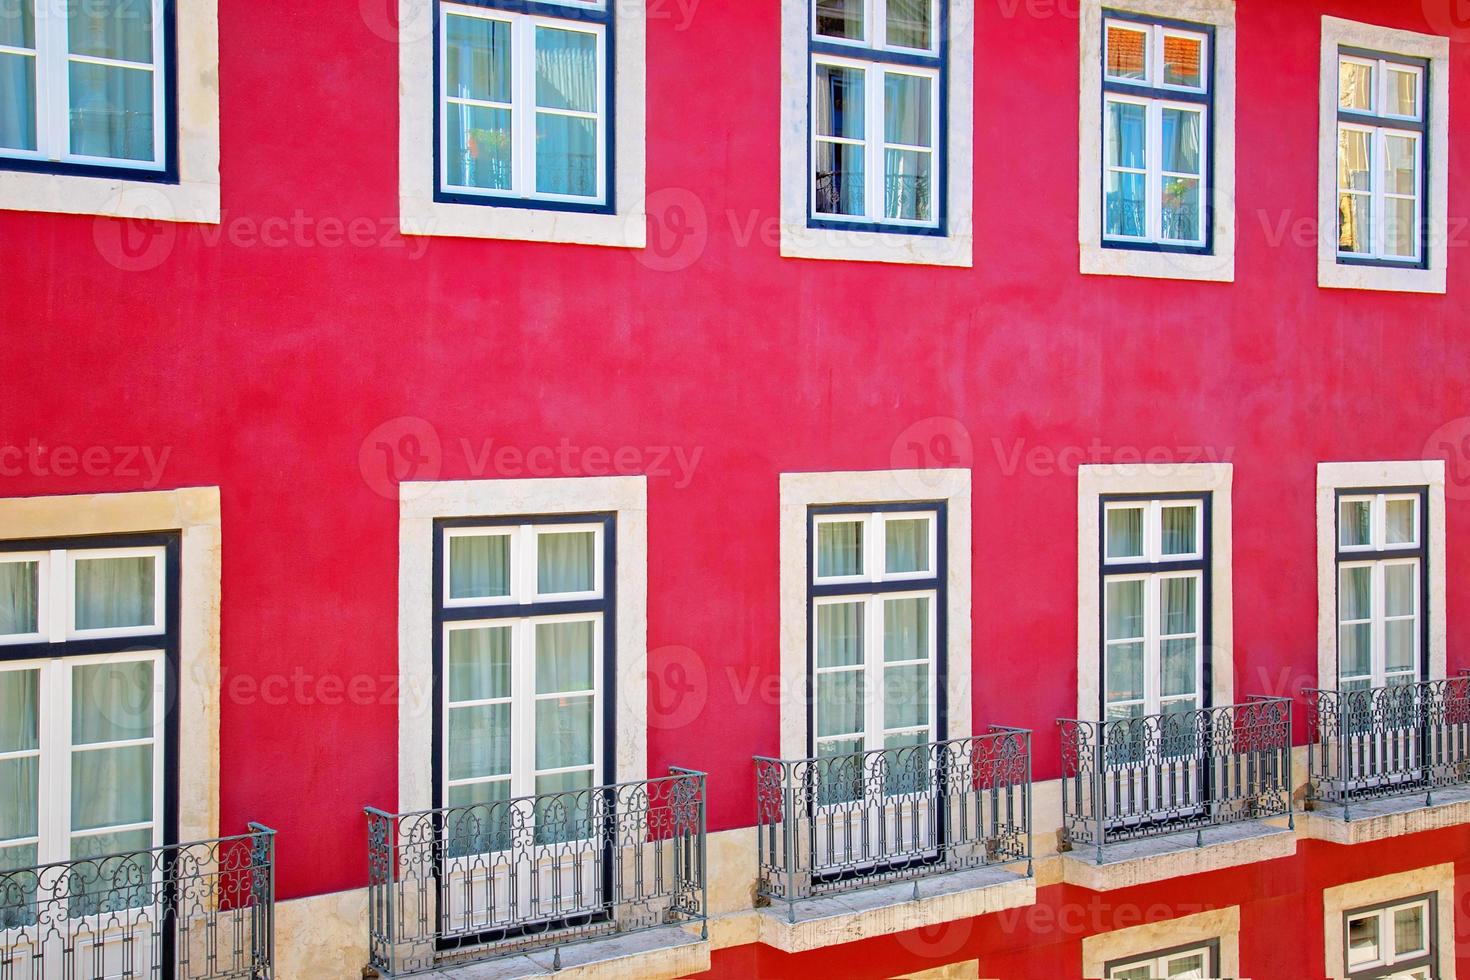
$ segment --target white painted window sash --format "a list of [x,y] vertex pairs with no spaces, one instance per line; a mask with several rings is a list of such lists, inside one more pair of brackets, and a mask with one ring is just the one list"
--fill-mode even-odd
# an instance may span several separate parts
[[[1338,120],[1338,194],[1368,198],[1370,233],[1369,252],[1337,251],[1340,258],[1417,264],[1422,261],[1424,216],[1422,203],[1425,191],[1424,134],[1416,130],[1393,127],[1394,119],[1417,122],[1425,119],[1425,71],[1422,67],[1340,53],[1338,65],[1353,64],[1368,67],[1372,72],[1369,109],[1365,110],[1343,110],[1384,121],[1379,125]],[[1369,190],[1365,192],[1342,186],[1342,145],[1341,134],[1345,132],[1367,133],[1370,139]],[[1415,188],[1412,195],[1389,191],[1389,158],[1387,147],[1389,138],[1409,139],[1414,145]],[[1414,204],[1413,252],[1410,256],[1389,252],[1387,232],[1388,201],[1412,200]],[[1415,77],[1415,115],[1405,115],[1390,111],[1389,84],[1391,71]]]

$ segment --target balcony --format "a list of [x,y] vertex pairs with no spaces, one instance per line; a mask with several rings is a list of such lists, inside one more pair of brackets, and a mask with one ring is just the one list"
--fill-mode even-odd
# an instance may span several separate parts
[[639,956],[639,976],[676,976],[708,969],[705,774],[674,768],[668,777],[409,813],[391,813],[367,807],[369,862],[369,970],[382,977],[400,977],[497,961],[495,976],[534,975]]
[[[826,944],[828,932],[854,938],[887,933],[1028,903],[1035,898],[1031,864],[1031,732],[995,727],[986,735],[848,755],[792,760],[756,757],[758,872],[757,904],[769,910],[761,941],[791,952]],[[1024,878],[1005,866],[1026,864]],[[897,906],[909,906],[903,915],[892,912]]]
[[252,823],[249,834],[0,871],[0,976],[8,980],[36,980],[91,977],[125,980],[175,976],[201,980],[270,980],[274,974],[274,831]]
[[[1350,691],[1308,690],[1308,806],[1315,815],[1337,820],[1342,826],[1323,826],[1323,836],[1346,843],[1427,829],[1470,820],[1470,677],[1386,686]],[[1430,814],[1423,811],[1448,808],[1465,811]]]
[[[1251,861],[1276,856],[1273,849],[1294,848],[1294,835],[1281,832],[1295,825],[1292,809],[1291,699],[1258,697],[1241,704],[1105,721],[1061,720],[1063,850],[1091,849],[1095,865],[1147,861],[1183,848],[1174,835],[1192,834],[1195,849],[1209,844],[1242,845],[1271,834],[1279,838]],[[1126,869],[1112,879],[1103,874],[1078,875],[1073,882],[1101,889],[1208,869],[1204,866],[1176,869],[1160,866]],[[1210,859],[1225,865],[1244,862],[1222,851]],[[1286,818],[1286,829],[1263,823],[1273,818]],[[1198,856],[1186,860],[1199,865]]]

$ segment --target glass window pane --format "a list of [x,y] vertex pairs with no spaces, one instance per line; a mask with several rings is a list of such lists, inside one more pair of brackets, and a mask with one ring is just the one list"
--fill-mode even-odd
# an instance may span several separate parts
[[1352,111],[1371,112],[1373,107],[1373,69],[1371,65],[1341,60],[1339,73],[1340,89],[1340,107]]
[[1146,964],[1138,966],[1116,968],[1109,973],[1110,980],[1151,980],[1152,975],[1151,966]]
[[888,46],[922,49],[932,48],[932,28],[933,0],[887,0],[887,17],[886,22],[887,42]]
[[828,521],[817,523],[817,577],[855,576],[863,574],[863,540],[864,527],[862,521]]
[[815,205],[817,213],[862,216],[866,212],[865,151],[862,145],[840,144],[818,141],[816,146]]
[[127,909],[140,909],[157,901],[151,880],[155,869],[155,856],[149,852],[153,845],[153,833],[149,828],[126,831],[76,837],[71,840],[71,859],[84,863],[75,866],[67,880],[67,911],[71,918],[111,913],[108,922],[119,926],[124,919],[131,924],[140,913],[133,913],[126,917],[117,915]]
[[39,756],[0,760],[0,841],[20,839],[37,836],[38,827]]
[[1196,175],[1201,174],[1201,112],[1166,107],[1162,112],[1163,150],[1163,168],[1166,172]]
[[72,756],[71,804],[72,830],[83,830],[151,821],[153,816],[153,764],[154,748],[151,744],[74,752]]
[[861,40],[864,35],[864,0],[816,0],[816,33],[822,36],[848,40]]
[[1198,553],[1199,547],[1197,538],[1198,508],[1193,505],[1178,507],[1161,507],[1161,553],[1165,556],[1189,555]]
[[1415,611],[1417,601],[1416,592],[1417,568],[1413,564],[1384,565],[1385,593],[1385,615],[1392,617],[1412,615]]
[[512,186],[512,142],[510,110],[489,108],[451,103],[446,105],[446,179],[449,186],[467,187],[491,190],[509,190]]
[[1106,73],[1110,78],[1132,80],[1145,80],[1147,75],[1147,60],[1148,34],[1142,31],[1110,23],[1106,32]]
[[1419,209],[1417,201],[1412,199],[1390,198],[1385,201],[1387,213],[1385,217],[1385,250],[1388,255],[1407,258],[1417,255]]
[[151,660],[78,666],[72,670],[72,741],[77,745],[148,738],[154,735],[154,666]]
[[1395,953],[1400,956],[1423,951],[1426,947],[1425,938],[1425,907],[1416,905],[1411,907],[1397,909],[1393,911],[1395,942]]
[[1371,567],[1365,566],[1342,567],[1339,572],[1339,620],[1343,622],[1365,620],[1371,617]]
[[860,602],[820,604],[815,607],[817,619],[817,665],[821,667],[857,665],[864,660],[864,604]]
[[153,57],[153,0],[71,0],[67,4],[68,49],[72,54],[151,64]]
[[930,600],[927,596],[884,600],[884,658],[887,662],[927,659],[930,654]]
[[445,97],[511,103],[512,81],[511,25],[504,21],[450,14],[446,17],[444,47]]
[[1192,577],[1161,579],[1160,584],[1161,612],[1161,635],[1195,634],[1198,630],[1197,607],[1197,590],[1198,580]]
[[1164,74],[1164,84],[1203,88],[1203,41],[1198,38],[1165,35],[1163,40]]
[[538,107],[595,113],[598,107],[597,90],[597,36],[590,33],[537,26],[536,31],[536,103]]
[[1191,639],[1161,640],[1161,693],[1164,698],[1198,694],[1197,671],[1197,640]]
[[931,167],[933,154],[928,151],[890,150],[885,151],[885,214],[887,218],[920,221],[931,220],[932,180]]
[[155,613],[155,559],[149,556],[79,559],[75,563],[75,627],[79,630],[157,625]]
[[38,632],[39,598],[39,563],[35,561],[13,561],[0,563],[0,635],[32,634]]
[[1145,198],[1145,177],[1141,174],[1111,172],[1107,175],[1106,210],[1106,234],[1117,236],[1144,237],[1148,235],[1147,213]]
[[586,197],[596,197],[598,190],[597,124],[594,119],[567,116],[538,112],[536,119],[536,189],[538,193]]
[[482,598],[510,596],[510,538],[508,534],[477,536],[456,536],[448,538],[450,565],[450,598]]
[[1404,670],[1411,670],[1415,667],[1416,640],[1419,627],[1415,619],[1405,619],[1385,622],[1385,666],[1389,671]]
[[916,664],[884,668],[884,729],[894,729],[929,725],[929,664]]
[[1418,501],[1413,499],[1386,500],[1386,544],[1391,545],[1417,544],[1416,525],[1418,510]]
[[590,592],[596,590],[596,531],[576,531],[572,532],[542,532],[537,534],[538,560],[538,594],[551,594]]
[[592,690],[594,686],[594,620],[581,621],[538,623],[535,628],[536,693],[543,694]]
[[902,574],[929,571],[931,566],[929,553],[930,535],[930,518],[894,519],[885,520],[885,571],[890,574]]
[[1144,635],[1143,609],[1144,582],[1140,580],[1108,581],[1106,585],[1106,640],[1141,639]]
[[0,53],[0,93],[5,93],[3,104],[0,104],[0,147],[19,150],[37,150],[36,133],[36,100],[35,57],[5,53]]
[[925,792],[929,789],[931,769],[932,752],[928,747],[930,736],[929,729],[921,731],[885,736],[883,761],[884,793],[889,796]]
[[594,700],[592,696],[541,699],[536,702],[535,763],[538,770],[590,765],[593,761]]
[[25,48],[35,48],[34,15],[34,0],[0,0],[0,45]]
[[815,104],[812,109],[816,135],[858,140],[865,139],[865,72],[860,69],[818,63],[815,68]]
[[0,753],[6,753],[33,750],[39,747],[39,670],[0,670]]
[[1202,238],[1200,205],[1201,181],[1196,178],[1165,178],[1162,187],[1162,220],[1161,233],[1163,238],[1176,241],[1197,241]]
[[1386,164],[1387,172],[1385,186],[1385,192],[1392,194],[1413,195],[1417,193],[1417,138],[1389,135],[1385,139],[1387,157]]
[[1379,958],[1379,919],[1376,914],[1350,920],[1348,926],[1348,960],[1350,966],[1376,962]]
[[1143,643],[1110,644],[1106,650],[1106,701],[1110,703],[1142,700],[1144,693]]
[[[589,839],[594,835],[594,794],[588,791],[592,788],[592,772],[587,770],[536,776],[535,833],[536,843],[542,845]],[[554,894],[542,894],[542,900],[548,904],[569,899],[567,895],[558,896]]]
[[1142,558],[1144,554],[1143,535],[1143,520],[1144,510],[1140,506],[1126,508],[1110,508],[1106,510],[1106,557],[1110,559],[1127,558]]
[[885,76],[885,139],[888,143],[912,146],[932,147],[932,78],[886,71]]
[[1204,953],[1192,953],[1187,955],[1170,958],[1167,963],[1167,978],[1185,980],[1189,978],[1204,978],[1206,974],[1206,957]]
[[1372,249],[1372,217],[1371,200],[1367,194],[1341,194],[1339,198],[1339,250],[1345,253],[1368,254]]
[[1371,545],[1371,500],[1342,500],[1339,506],[1339,546],[1344,548],[1367,546]]
[[475,701],[511,697],[511,626],[456,629],[448,633],[448,697],[451,702]]
[[1146,168],[1147,123],[1145,106],[1132,103],[1109,101],[1108,106],[1108,150],[1107,161],[1109,166],[1136,169]]
[[864,673],[860,670],[816,674],[816,696],[817,736],[822,737],[860,733],[865,730]]
[[1418,117],[1418,74],[1390,68],[1388,73],[1389,95],[1389,111],[1399,116]]
[[510,774],[512,731],[511,707],[508,703],[465,707],[450,707],[447,712],[448,778],[454,780]]
[[1339,188],[1344,190],[1367,191],[1371,189],[1372,149],[1372,133],[1355,129],[1341,128],[1339,132]]
[[116,159],[150,161],[154,159],[153,71],[149,70],[73,62],[69,66],[70,127],[70,149],[73,154]]
[[444,833],[446,856],[453,857],[504,850],[510,846],[512,807],[494,805],[509,799],[510,782],[506,779],[447,787],[446,805],[455,808],[475,807],[465,812],[446,814]]
[[1340,676],[1345,677],[1365,677],[1371,673],[1371,625],[1366,623],[1355,625],[1341,626],[1339,630],[1339,642]]

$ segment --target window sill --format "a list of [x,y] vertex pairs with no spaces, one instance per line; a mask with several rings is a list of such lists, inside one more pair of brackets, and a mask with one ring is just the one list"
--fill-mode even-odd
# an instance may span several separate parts
[[1281,822],[1266,821],[1206,829],[1201,846],[1196,846],[1193,832],[1117,843],[1104,846],[1101,862],[1096,861],[1090,848],[1063,853],[1061,874],[1063,882],[1102,892],[1287,857],[1296,853],[1298,836]]
[[73,214],[205,224],[219,224],[221,219],[220,189],[218,181],[186,181],[170,184],[149,180],[132,180],[76,175],[66,175],[21,171],[0,171],[0,209],[50,213]]
[[1443,295],[1447,293],[1447,274],[1442,262],[1427,268],[1396,268],[1388,266],[1341,263],[1331,256],[1325,256],[1319,259],[1318,286],[1325,289],[1346,289]]
[[1351,819],[1344,820],[1342,806],[1327,803],[1315,803],[1315,809],[1296,815],[1301,837],[1348,845],[1427,832],[1470,823],[1470,789],[1436,790],[1431,805],[1425,806],[1423,794],[1402,797],[1352,803],[1349,812]]
[[642,207],[615,214],[443,202],[405,194],[400,199],[400,230],[403,235],[436,236],[530,241],[565,244],[579,244],[642,249],[646,246],[646,216]]
[[973,266],[972,240],[968,234],[961,236],[952,232],[948,235],[918,234],[902,230],[884,231],[814,228],[802,223],[782,221],[780,253],[783,257],[846,261],[855,261],[968,268]]
[[1235,280],[1234,253],[1203,254],[1127,248],[1084,242],[1081,246],[1080,270],[1082,274],[1231,283]]
[[666,980],[708,972],[711,968],[711,944],[694,933],[674,925],[655,930],[577,943],[560,948],[559,959],[555,948],[460,966],[444,966],[432,974],[442,980],[518,980],[532,977],[555,976],[563,980],[591,980],[595,978],[638,978],[642,980]]

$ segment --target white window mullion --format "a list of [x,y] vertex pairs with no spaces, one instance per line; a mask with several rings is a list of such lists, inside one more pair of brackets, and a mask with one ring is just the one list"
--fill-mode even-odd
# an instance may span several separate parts
[[866,603],[866,623],[867,637],[864,644],[865,662],[865,713],[866,731],[864,737],[864,748],[869,751],[881,748],[883,741],[882,735],[884,720],[883,655],[882,651],[883,625],[882,595],[869,597]]
[[1150,575],[1145,581],[1143,610],[1144,618],[1144,649],[1143,654],[1145,715],[1158,714],[1161,710],[1161,670],[1159,613],[1161,582],[1159,575]]
[[66,640],[71,628],[74,593],[72,586],[74,572],[65,550],[52,550],[49,555],[47,580],[45,586],[47,593],[47,606],[49,621],[46,625],[51,643],[60,643]]
[[866,218],[870,221],[882,220],[884,213],[883,161],[885,139],[883,98],[884,69],[881,65],[871,64],[864,67],[865,79],[864,85],[867,100],[865,118],[867,140],[865,150],[867,165],[865,204]]
[[1162,241],[1162,104],[1152,100],[1148,105],[1146,119],[1146,155],[1145,164],[1147,171],[1146,185],[1148,197],[1146,208],[1150,240]]
[[535,784],[535,653],[534,649],[535,635],[534,623],[529,620],[518,620],[513,624],[512,645],[512,741],[510,797],[533,796]]
[[61,861],[70,859],[72,751],[71,726],[72,704],[72,671],[70,662],[58,659],[53,661],[51,726],[52,743],[57,749],[53,757],[56,763],[53,769],[52,792],[53,830],[48,861]]
[[516,196],[528,198],[535,190],[535,106],[534,25],[524,18],[514,18],[511,25],[512,37],[513,170],[512,189]]

